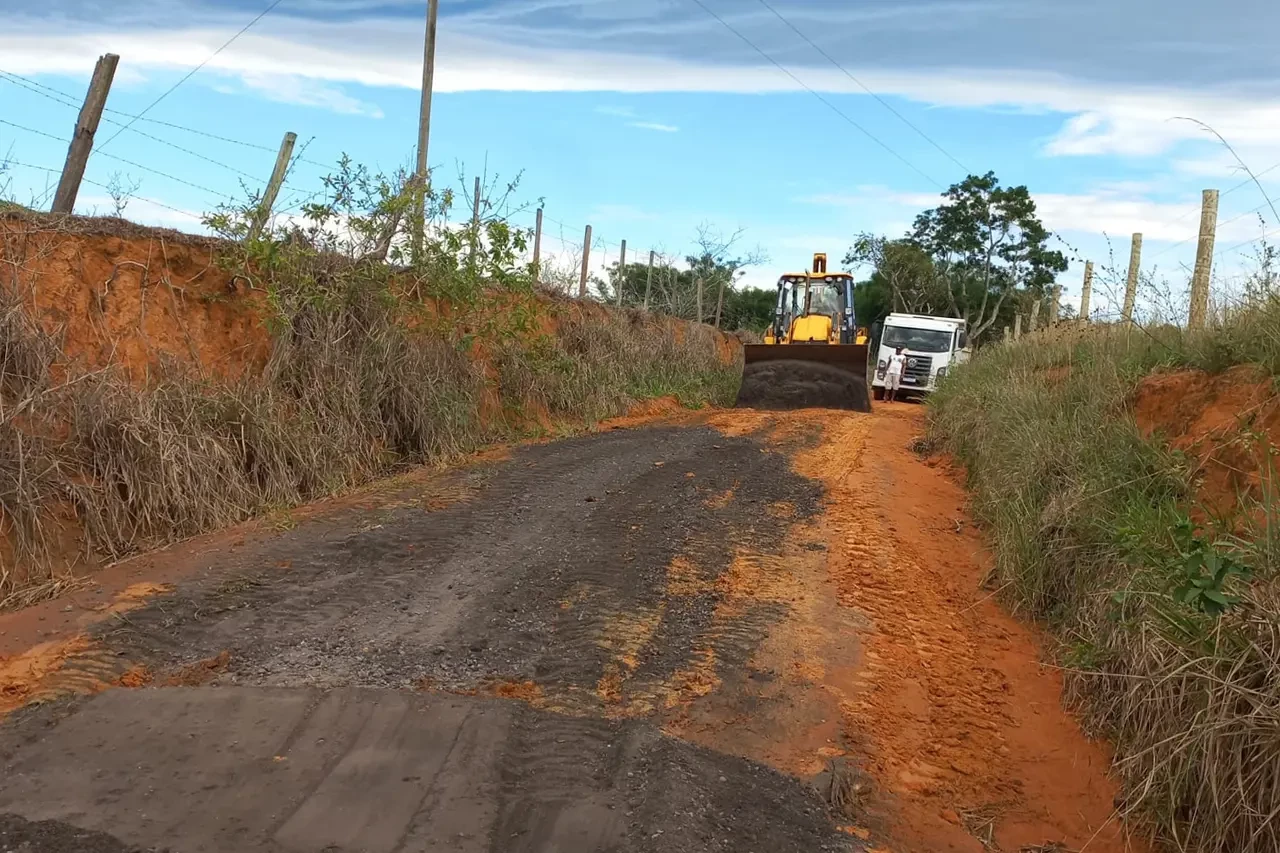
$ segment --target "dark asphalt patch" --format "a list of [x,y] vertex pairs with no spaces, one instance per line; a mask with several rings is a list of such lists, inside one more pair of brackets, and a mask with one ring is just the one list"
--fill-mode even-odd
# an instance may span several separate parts
[[[738,602],[731,621],[714,617],[725,593],[717,585],[741,550],[764,558],[784,554],[791,525],[818,513],[822,487],[793,473],[784,450],[700,426],[615,431],[520,449],[509,459],[441,476],[425,502],[410,494],[320,517],[220,556],[174,592],[99,628],[91,666],[71,663],[66,676],[101,681],[129,666],[150,673],[158,686],[196,669],[216,687],[116,690],[42,715],[21,713],[0,728],[0,812],[73,824],[134,845],[174,844],[176,850],[332,850],[587,851],[781,851],[849,849],[810,787],[757,764],[661,736],[653,720],[607,720],[632,697],[653,697],[699,661],[712,660],[727,682],[738,681],[785,604]],[[547,709],[467,695],[530,682]],[[672,593],[668,569],[678,555],[697,569],[692,591]],[[630,664],[618,697],[601,688],[627,641]],[[463,500],[440,492],[453,482]]]
[[281,688],[173,688],[108,692],[84,703],[79,712],[61,720],[45,739],[20,747],[6,760],[0,799],[0,839],[11,838],[32,853],[118,853],[160,847],[209,853],[351,851],[370,853],[437,850],[461,853],[521,853],[531,851],[682,853],[689,851],[833,851],[850,849],[813,790],[768,768],[662,736],[650,723],[577,718],[537,711],[517,702],[381,690]]
[[[221,574],[160,600],[112,626],[102,638],[108,647],[161,673],[229,650],[231,662],[223,681],[244,684],[405,687],[425,684],[460,691],[481,689],[494,681],[529,681],[567,692],[588,711],[613,654],[606,644],[614,621],[639,613],[663,612],[652,640],[637,650],[639,668],[649,681],[671,678],[701,648],[743,662],[778,614],[776,609],[758,608],[739,621],[730,637],[709,624],[718,599],[713,582],[729,567],[736,549],[778,554],[791,522],[814,515],[821,499],[821,487],[791,472],[786,456],[754,441],[696,427],[617,431],[527,448],[488,468],[479,491],[470,499],[429,514],[414,506],[309,523],[229,559]],[[666,590],[668,566],[678,554],[692,560],[707,583],[705,592],[671,601]],[[782,501],[797,508],[794,519],[775,518],[768,507]],[[735,498],[721,505],[710,499],[732,488]],[[270,570],[285,561],[289,570]]]

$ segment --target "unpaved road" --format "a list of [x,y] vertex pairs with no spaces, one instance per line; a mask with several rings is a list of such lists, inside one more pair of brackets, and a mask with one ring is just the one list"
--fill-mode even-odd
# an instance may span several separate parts
[[97,587],[0,619],[0,709],[19,708],[0,727],[0,851],[353,851],[931,851],[1143,850],[1116,826],[1106,757],[1061,710],[1058,679],[1040,664],[1035,637],[999,611],[980,587],[986,557],[963,514],[961,491],[941,466],[916,458],[906,447],[919,428],[920,408],[897,404],[868,415],[831,411],[698,413],[485,456],[452,471],[404,478],[345,501],[199,541],[104,572]]

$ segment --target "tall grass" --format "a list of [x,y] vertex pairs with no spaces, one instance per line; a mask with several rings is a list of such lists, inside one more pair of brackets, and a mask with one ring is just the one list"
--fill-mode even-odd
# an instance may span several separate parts
[[[714,331],[636,312],[623,313],[537,298],[516,274],[486,289],[477,272],[455,264],[451,271],[396,270],[378,261],[336,258],[311,244],[274,240],[268,245],[226,248],[226,266],[251,270],[268,293],[271,354],[262,373],[230,384],[180,369],[154,373],[146,385],[134,384],[123,369],[85,370],[63,362],[59,341],[31,320],[22,303],[32,286],[23,257],[4,256],[14,274],[0,283],[0,543],[0,609],[57,589],[66,560],[61,530],[67,522],[80,529],[85,556],[109,560],[356,486],[409,465],[439,462],[529,428],[521,414],[537,408],[566,428],[581,428],[647,397],[674,393],[690,406],[731,398],[736,369],[722,360]],[[485,396],[496,398],[510,418],[484,418]],[[77,240],[44,225],[43,241]],[[440,281],[432,275],[463,275],[468,280]]]
[[[974,513],[989,535],[995,557],[991,583],[1014,610],[1048,625],[1059,641],[1058,656],[1067,673],[1068,696],[1093,730],[1113,738],[1127,817],[1152,827],[1172,849],[1213,853],[1270,853],[1280,849],[1280,598],[1277,594],[1276,504],[1245,506],[1236,527],[1195,529],[1187,515],[1195,500],[1186,460],[1141,435],[1128,410],[1137,384],[1153,370],[1185,366],[1216,370],[1247,361],[1280,371],[1280,311],[1268,300],[1227,316],[1209,332],[1189,336],[1177,329],[1059,328],[1012,344],[989,347],[945,384],[930,403],[932,433],[965,464]],[[1227,566],[1221,584],[1210,584],[1227,605],[1187,597],[1187,585],[1206,576],[1206,566]]]

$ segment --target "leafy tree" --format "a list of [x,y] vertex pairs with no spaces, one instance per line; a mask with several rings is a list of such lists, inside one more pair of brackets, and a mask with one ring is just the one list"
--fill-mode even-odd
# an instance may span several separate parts
[[748,330],[760,333],[772,322],[777,295],[775,290],[768,290],[756,288],[743,288],[728,291],[724,308],[723,328],[730,330]]
[[861,325],[870,325],[892,311],[927,314],[946,313],[950,307],[945,296],[945,285],[937,273],[932,259],[923,248],[909,239],[890,239],[868,233],[859,234],[844,258],[845,265],[867,264],[874,268],[870,280],[860,285],[864,302],[861,308],[857,305],[858,298],[855,293],[855,309]]
[[947,189],[941,206],[921,213],[916,219],[909,240],[927,254],[940,281],[949,314],[964,319],[970,336],[977,340],[997,323],[1010,296],[1022,290],[1036,297],[1043,296],[1058,274],[1069,266],[1063,254],[1047,247],[1051,235],[1037,217],[1035,204],[1025,186],[1002,187],[992,171],[982,176],[971,176]]

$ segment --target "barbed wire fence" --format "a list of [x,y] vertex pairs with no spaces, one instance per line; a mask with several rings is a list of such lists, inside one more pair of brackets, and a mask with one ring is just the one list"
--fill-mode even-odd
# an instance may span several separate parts
[[[11,117],[0,117],[0,129],[68,147],[64,166],[0,154],[0,189],[6,188],[5,171],[22,168],[43,177],[43,187],[32,195],[30,206],[71,212],[81,183],[107,193],[118,215],[134,200],[203,226],[206,212],[193,212],[141,193],[135,175],[149,176],[199,193],[212,205],[237,204],[249,199],[270,200],[264,213],[276,217],[296,217],[328,188],[313,190],[298,178],[302,167],[323,178],[336,166],[308,156],[306,143],[294,151],[291,142],[277,146],[151,117],[145,113],[192,75],[188,74],[142,112],[132,113],[109,108],[100,76],[105,62],[114,74],[115,58],[101,57],[85,99],[31,78],[0,68],[0,86],[12,86],[78,113],[71,138]],[[1127,268],[1109,238],[1107,258],[1086,263],[1076,318],[1064,309],[1061,287],[1020,311],[1005,334],[1012,338],[1063,319],[1103,322],[1147,322],[1185,324],[1195,329],[1248,297],[1252,282],[1229,282],[1219,274],[1224,260],[1252,250],[1265,278],[1274,259],[1269,241],[1280,218],[1259,179],[1280,168],[1279,162],[1220,192],[1206,189],[1202,200],[1200,229],[1188,227],[1186,237],[1142,258],[1142,234],[1132,235]],[[673,277],[692,253],[674,254],[661,245],[635,246],[619,235],[603,235],[588,223],[573,225],[552,217],[542,206],[525,205],[498,211],[487,196],[477,208],[526,231],[531,243],[529,258],[539,284],[570,297],[608,301],[703,321],[719,321],[722,290],[730,282],[698,281],[695,287],[677,287]],[[199,163],[201,169],[216,169],[238,180],[241,196],[102,148],[128,133]],[[209,150],[213,145],[275,155],[273,169],[256,175]],[[1255,184],[1267,200],[1218,223],[1218,201]],[[1196,240],[1195,265],[1181,269],[1186,285],[1172,284],[1155,263]],[[1250,217],[1258,219],[1262,235],[1219,246],[1217,232]],[[91,157],[131,170],[128,176],[84,177]],[[622,285],[637,265],[652,270],[641,298]],[[100,146],[93,141],[101,124],[114,131]],[[1190,208],[1169,227],[1189,221],[1198,209]]]
[[[66,148],[66,161],[60,168],[52,158],[41,162],[0,152],[0,178],[19,168],[41,177],[26,206],[58,213],[73,213],[81,185],[93,187],[113,198],[112,213],[121,217],[130,203],[137,202],[189,221],[191,228],[204,228],[209,211],[191,211],[139,192],[138,174],[196,191],[212,208],[261,203],[265,217],[288,220],[302,216],[305,206],[330,191],[327,186],[315,191],[298,179],[297,168],[306,167],[323,181],[338,166],[307,156],[305,143],[298,151],[293,148],[294,133],[287,133],[281,147],[121,110],[107,106],[106,96],[118,57],[101,56],[83,102],[70,93],[0,67],[0,86],[9,85],[77,113],[71,137],[7,117],[0,117],[0,129]],[[719,320],[720,281],[698,281],[696,294],[677,286],[678,268],[687,265],[690,253],[673,253],[662,245],[638,246],[622,237],[606,236],[589,224],[574,226],[548,215],[541,205],[511,205],[492,199],[493,186],[479,186],[483,197],[471,198],[463,180],[460,195],[487,219],[501,220],[526,232],[529,249],[524,260],[531,265],[538,285],[567,297],[596,300],[710,322]],[[239,195],[114,152],[105,151],[93,141],[103,126],[115,131],[105,142],[131,134],[199,163],[199,168],[217,170],[239,181]],[[276,155],[272,169],[257,175],[230,163],[210,149],[216,146]],[[644,266],[649,280],[643,297],[621,285],[636,265]],[[129,174],[86,177],[86,167],[105,161],[123,166]],[[179,142],[171,138],[180,134],[188,138]],[[10,185],[0,179],[0,191]],[[104,66],[110,67],[104,84]]]

